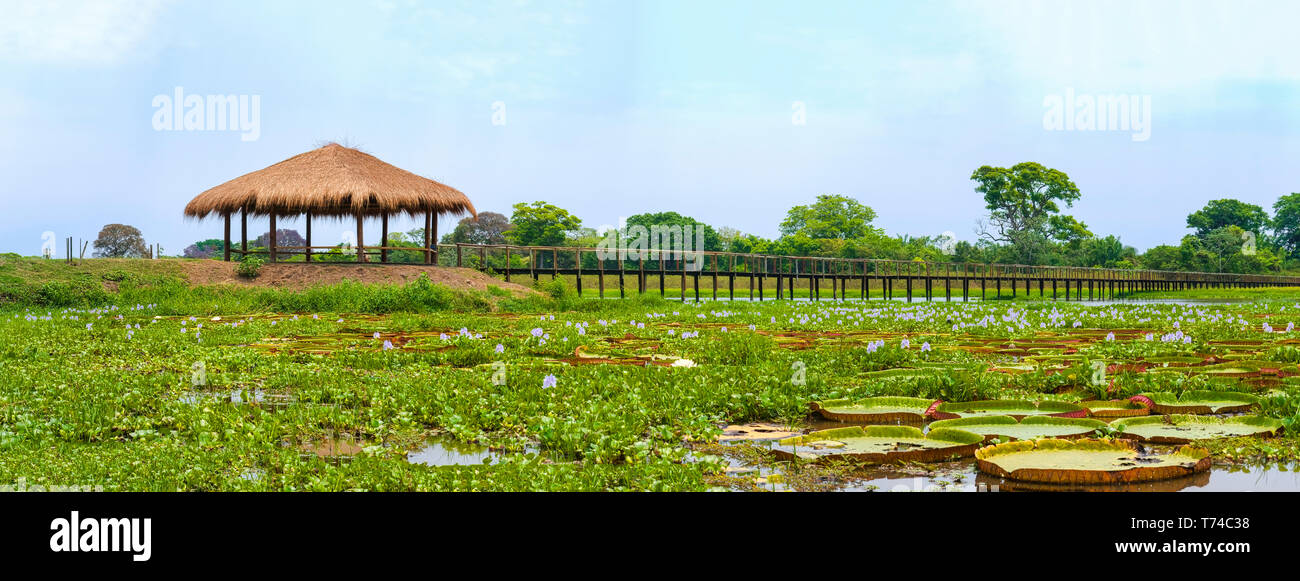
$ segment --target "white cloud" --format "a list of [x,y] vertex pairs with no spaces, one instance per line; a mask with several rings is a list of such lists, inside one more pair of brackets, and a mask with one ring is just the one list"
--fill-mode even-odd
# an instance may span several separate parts
[[0,60],[63,64],[114,64],[130,54],[149,34],[156,18],[164,4],[164,0],[45,0],[37,2],[22,0],[0,0]]

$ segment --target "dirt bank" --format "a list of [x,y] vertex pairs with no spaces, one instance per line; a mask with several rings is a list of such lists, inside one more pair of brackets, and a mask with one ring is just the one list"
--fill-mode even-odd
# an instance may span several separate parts
[[311,264],[293,263],[265,264],[256,278],[250,279],[239,276],[235,272],[236,263],[212,260],[180,261],[184,275],[193,285],[229,284],[301,289],[313,286],[339,283],[345,280],[370,284],[382,283],[402,284],[415,280],[422,273],[426,273],[431,281],[455,289],[486,291],[488,286],[497,286],[519,296],[537,293],[530,288],[497,279],[472,269],[415,265],[369,264]]

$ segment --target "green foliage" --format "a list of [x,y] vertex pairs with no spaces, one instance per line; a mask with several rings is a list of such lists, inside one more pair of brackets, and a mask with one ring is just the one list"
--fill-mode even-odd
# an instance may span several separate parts
[[247,255],[239,262],[236,268],[236,273],[241,276],[248,278],[256,278],[260,273],[261,268],[264,266],[265,262],[262,258],[252,255]]
[[1246,203],[1233,199],[1211,200],[1206,206],[1187,216],[1187,226],[1196,230],[1197,237],[1206,238],[1213,231],[1231,226],[1235,226],[1241,230],[1260,235],[1270,223],[1269,217],[1260,206]]
[[531,204],[520,203],[513,206],[514,210],[510,220],[514,227],[504,234],[511,243],[528,246],[556,246],[563,243],[568,233],[581,227],[581,220],[571,214],[566,210],[542,201],[538,201]]
[[779,227],[783,236],[800,236],[811,240],[826,239],[837,239],[841,240],[859,238],[873,234],[879,234],[879,230],[872,227],[871,223],[876,217],[875,211],[854,199],[841,195],[819,195],[816,202],[811,205],[792,207],[787,215]]

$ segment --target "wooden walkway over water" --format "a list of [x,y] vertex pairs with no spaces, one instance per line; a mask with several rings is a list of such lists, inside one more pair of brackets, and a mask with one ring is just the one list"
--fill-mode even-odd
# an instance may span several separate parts
[[[600,297],[655,292],[665,297],[726,299],[785,300],[798,298],[840,300],[847,299],[968,300],[973,296],[984,298],[1029,295],[1067,300],[1107,300],[1138,292],[1221,288],[1300,287],[1300,277],[1249,274],[966,263],[947,263],[849,258],[801,257],[715,252],[640,252],[621,256],[595,248],[537,247],[507,245],[433,244],[428,247],[361,247],[361,253],[391,264],[403,253],[416,258],[399,262],[473,268],[499,276],[508,282],[535,283],[543,278],[571,280],[579,293],[594,288]],[[316,261],[325,262],[338,247],[279,247],[276,251],[280,256],[315,252]],[[231,249],[236,253],[256,254],[260,252]]]

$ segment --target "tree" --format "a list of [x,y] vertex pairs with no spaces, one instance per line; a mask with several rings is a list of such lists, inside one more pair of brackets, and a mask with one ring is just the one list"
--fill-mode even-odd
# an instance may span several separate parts
[[870,225],[877,215],[874,210],[847,196],[826,194],[818,196],[816,203],[805,206],[795,206],[789,210],[787,216],[780,226],[781,233],[784,237],[799,234],[811,239],[843,239],[860,238],[879,231]]
[[108,224],[103,227],[93,245],[95,249],[93,256],[98,257],[121,258],[137,258],[146,256],[149,252],[139,229],[132,226],[123,224]]
[[1273,205],[1274,212],[1273,225],[1277,241],[1286,251],[1295,252],[1300,249],[1300,193],[1293,193],[1280,197]]
[[494,212],[482,212],[476,217],[468,217],[461,219],[453,231],[444,236],[443,243],[502,244],[507,242],[507,233],[513,226],[507,217],[502,214]]
[[1233,199],[1221,199],[1211,201],[1203,208],[1187,216],[1187,227],[1197,229],[1196,236],[1206,239],[1211,232],[1229,226],[1236,226],[1243,231],[1252,233],[1258,237],[1268,225],[1270,221],[1265,211],[1260,206],[1249,204]]
[[1059,201],[1069,207],[1080,198],[1080,191],[1064,172],[1032,162],[1024,162],[1009,168],[982,166],[972,174],[971,179],[977,182],[975,190],[983,195],[990,214],[987,222],[979,226],[980,237],[993,242],[1010,244],[1017,260],[1031,264],[1045,249],[1047,242],[1045,233],[1049,219],[1060,212]]
[[192,244],[184,249],[183,253],[183,257],[188,258],[199,258],[201,259],[214,258],[224,252],[224,241],[220,239],[207,239]]
[[515,226],[505,233],[506,239],[515,244],[533,246],[556,246],[563,243],[568,233],[581,227],[581,220],[566,210],[542,201],[538,201],[531,204],[520,203],[513,206],[514,210],[510,220]]
[[[291,253],[278,251],[283,247],[301,247],[306,246],[306,241],[296,230],[290,229],[276,229],[276,235],[277,259],[292,257]],[[270,237],[270,231],[259,236],[252,242],[252,246],[269,249]]]
[[1145,269],[1173,271],[1182,269],[1180,250],[1179,246],[1165,245],[1159,245],[1147,250],[1141,257],[1141,267]]
[[695,250],[694,243],[702,236],[703,251],[720,251],[720,239],[718,233],[712,227],[693,218],[669,211],[657,213],[644,213],[631,216],[626,221],[628,226],[643,226],[649,231],[655,227],[663,228],[692,227],[689,248],[677,249],[670,248],[670,240],[660,238],[658,249],[665,250]]

